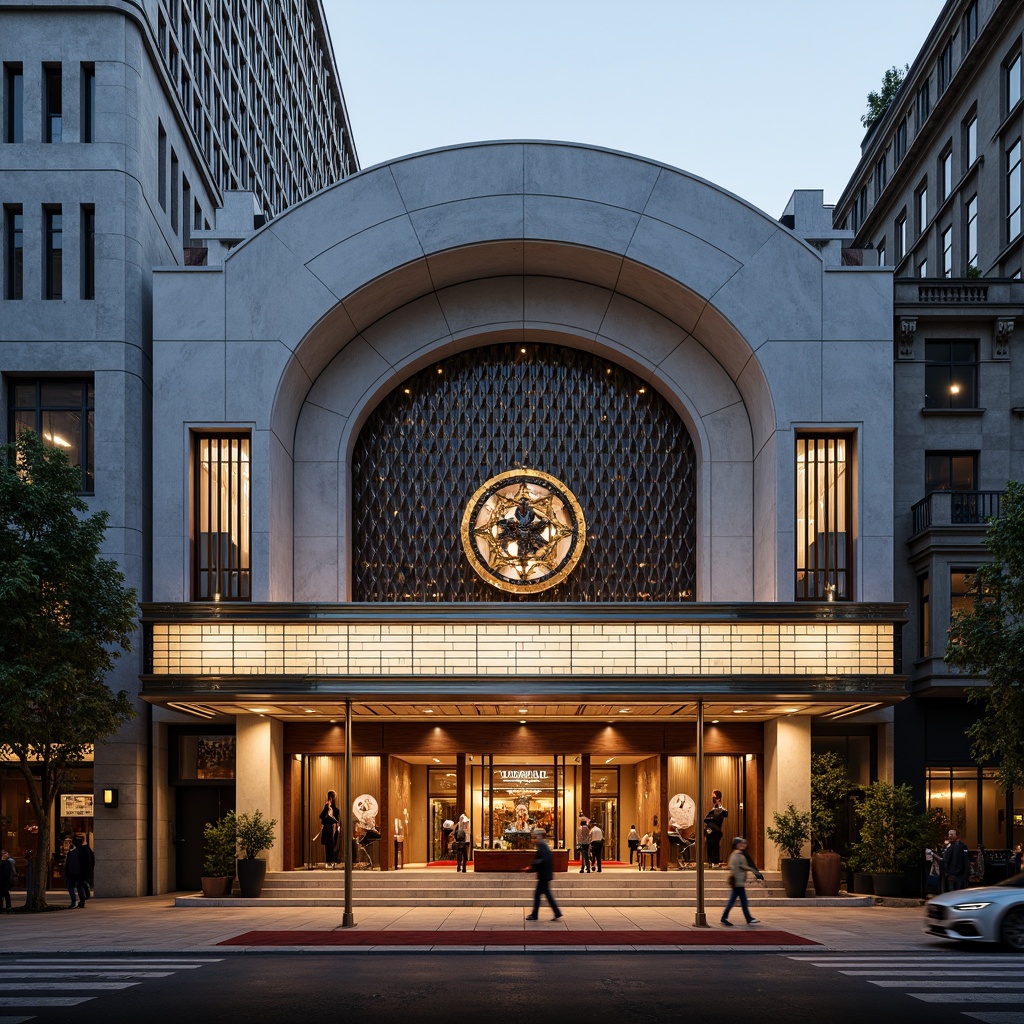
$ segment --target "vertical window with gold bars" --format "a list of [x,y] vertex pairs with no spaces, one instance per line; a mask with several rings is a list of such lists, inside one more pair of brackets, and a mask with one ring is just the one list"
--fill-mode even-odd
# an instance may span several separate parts
[[852,579],[852,438],[844,434],[801,434],[796,440],[796,600],[851,600],[853,596]]
[[192,493],[192,598],[201,601],[238,601],[251,599],[251,439],[247,433],[195,433],[193,437]]

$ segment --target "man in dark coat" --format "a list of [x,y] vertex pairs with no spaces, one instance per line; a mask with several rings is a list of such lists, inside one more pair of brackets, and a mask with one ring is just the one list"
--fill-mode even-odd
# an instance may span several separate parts
[[532,836],[537,847],[537,853],[532,863],[523,870],[537,873],[537,880],[535,889],[532,914],[528,916],[526,920],[537,920],[541,895],[545,896],[554,914],[554,920],[561,918],[562,914],[550,890],[550,885],[554,872],[554,862],[552,850],[545,840],[545,831],[541,829],[533,829]]
[[91,898],[94,881],[95,855],[87,843],[84,836],[78,835],[73,838],[73,847],[78,853],[79,877],[77,886],[78,902],[78,908],[84,908],[87,899]]
[[960,839],[955,829],[949,829],[947,843],[943,852],[942,859],[947,891],[953,891],[967,888],[969,884],[970,862],[970,854],[966,845]]

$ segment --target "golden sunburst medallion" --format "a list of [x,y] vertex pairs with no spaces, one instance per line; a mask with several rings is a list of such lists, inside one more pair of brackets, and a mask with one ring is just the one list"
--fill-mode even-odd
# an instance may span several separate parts
[[464,512],[461,529],[462,542],[469,562],[480,577],[493,586],[509,593],[526,594],[543,591],[561,582],[575,567],[584,549],[586,530],[582,509],[573,493],[557,479],[540,471],[522,469],[506,471],[488,480],[472,496]]

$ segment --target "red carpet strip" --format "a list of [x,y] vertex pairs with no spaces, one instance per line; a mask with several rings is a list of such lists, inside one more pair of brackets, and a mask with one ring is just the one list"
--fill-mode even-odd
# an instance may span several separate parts
[[711,928],[707,929],[650,931],[628,930],[602,931],[567,931],[563,929],[515,931],[511,930],[493,931],[477,930],[423,931],[339,929],[327,931],[299,930],[249,931],[222,941],[219,945],[265,947],[312,946],[549,946],[691,945],[714,946],[785,945],[796,946],[819,945],[816,941],[784,931],[737,926],[731,929]]

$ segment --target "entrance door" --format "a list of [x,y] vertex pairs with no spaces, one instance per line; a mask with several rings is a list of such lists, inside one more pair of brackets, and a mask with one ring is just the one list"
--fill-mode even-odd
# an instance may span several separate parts
[[452,834],[443,829],[443,823],[447,820],[455,821],[457,816],[455,799],[432,797],[429,800],[428,816],[429,828],[428,861],[454,860],[454,851],[449,848],[447,843]]
[[597,797],[591,796],[591,818],[599,823],[604,835],[603,855],[605,860],[619,860],[619,832],[618,797]]
[[176,788],[175,883],[177,890],[198,890],[203,872],[203,861],[205,856],[203,833],[204,825],[216,821],[235,806],[235,785],[219,786],[189,786],[181,785]]

